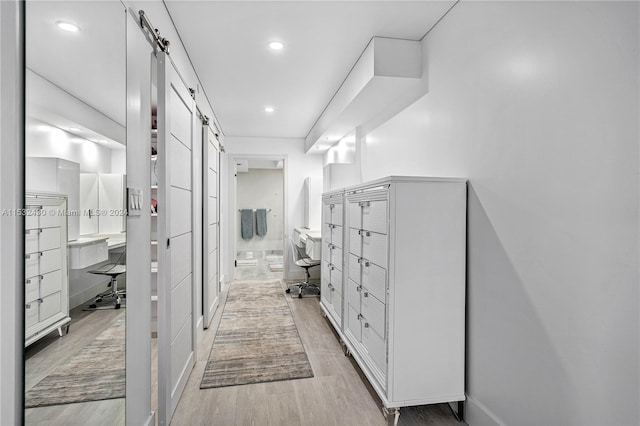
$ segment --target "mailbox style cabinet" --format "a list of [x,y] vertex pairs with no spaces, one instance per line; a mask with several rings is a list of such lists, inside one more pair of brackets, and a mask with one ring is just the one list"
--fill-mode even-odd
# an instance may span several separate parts
[[66,333],[70,321],[69,310],[67,257],[67,196],[41,193],[27,193],[25,198],[26,202],[25,219],[25,347],[58,328],[61,336]]
[[[343,199],[342,239],[341,252],[343,257],[342,280],[342,323],[333,322],[347,349],[351,353],[382,400],[386,411],[399,415],[399,407],[464,400],[465,329],[466,209],[466,181],[462,179],[407,177],[393,176],[324,195],[324,226],[327,221],[327,202],[340,194]],[[323,253],[323,264],[336,265],[333,235],[328,239],[329,228],[322,241],[330,245]],[[336,292],[326,298],[322,287],[321,306],[330,318],[334,314],[330,310],[341,304],[327,302]],[[323,268],[323,283],[328,280],[333,287],[339,287],[329,269]],[[334,198],[330,204],[338,205]]]

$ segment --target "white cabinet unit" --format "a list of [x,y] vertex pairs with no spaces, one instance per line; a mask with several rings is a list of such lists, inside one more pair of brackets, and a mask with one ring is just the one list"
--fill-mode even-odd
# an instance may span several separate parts
[[67,239],[67,198],[63,195],[27,193],[25,198],[26,202],[25,231],[25,347],[57,329],[61,337],[68,329],[67,325],[70,321],[68,302]]
[[339,191],[324,194],[322,198],[322,247],[321,280],[321,305],[335,327],[339,329],[342,327],[343,309],[343,276],[345,272],[343,259],[344,207],[344,192]]
[[[465,318],[466,180],[406,177],[390,177],[344,189],[345,226],[343,250],[345,254],[344,283],[344,322],[338,331],[345,344],[383,401],[385,412],[399,416],[399,407],[464,400]],[[329,210],[324,209],[324,223],[328,217]],[[321,300],[324,310],[330,315],[325,302]],[[323,269],[323,279],[331,274]]]
[[80,234],[80,178],[79,163],[77,163],[58,158],[46,157],[27,157],[25,167],[30,172],[26,174],[25,189],[29,192],[53,192],[67,196],[67,202],[68,210],[74,213],[68,215],[67,219],[68,223],[68,241],[76,240]]

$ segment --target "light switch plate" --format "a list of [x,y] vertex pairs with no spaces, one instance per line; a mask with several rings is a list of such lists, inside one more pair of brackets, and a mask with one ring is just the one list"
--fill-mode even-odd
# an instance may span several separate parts
[[128,215],[131,216],[141,216],[144,206],[144,202],[143,193],[142,189],[127,187],[127,193]]

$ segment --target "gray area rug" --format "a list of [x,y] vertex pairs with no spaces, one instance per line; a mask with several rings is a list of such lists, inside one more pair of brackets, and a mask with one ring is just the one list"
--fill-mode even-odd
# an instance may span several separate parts
[[314,377],[313,373],[284,293],[279,281],[239,281],[231,284],[219,327],[216,334],[201,383],[200,389]]
[[59,367],[51,374],[47,376],[25,394],[25,407],[28,408],[121,398],[125,398],[125,320],[124,315],[116,320],[94,340],[74,355],[63,365]]

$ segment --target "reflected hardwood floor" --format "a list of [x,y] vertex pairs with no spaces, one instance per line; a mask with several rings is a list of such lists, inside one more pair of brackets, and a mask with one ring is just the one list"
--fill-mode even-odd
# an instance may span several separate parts
[[[287,298],[314,372],[314,378],[200,390],[199,386],[227,294],[223,291],[220,307],[213,320],[212,327],[204,332],[198,346],[197,361],[172,420],[172,425],[256,425],[260,426],[301,425],[309,426],[344,425],[352,426],[363,425],[383,426],[387,424],[381,412],[381,402],[352,358],[344,356],[337,337],[328,321],[322,317],[317,297]],[[459,425],[446,404],[401,409],[399,425]]]
[[[86,304],[71,310],[70,314],[71,320],[69,333],[61,338],[56,331],[34,343],[25,349],[25,389],[28,390],[78,352],[109,326],[123,310],[108,309],[92,311],[82,311]],[[110,400],[32,408],[25,410],[25,424],[32,425],[125,425],[125,399]]]

